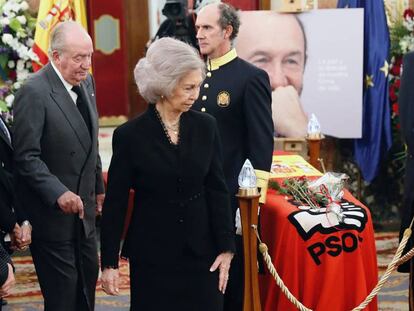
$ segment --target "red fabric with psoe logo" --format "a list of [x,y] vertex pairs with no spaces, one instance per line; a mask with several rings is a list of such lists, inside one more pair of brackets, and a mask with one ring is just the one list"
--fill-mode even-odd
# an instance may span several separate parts
[[[277,271],[290,291],[307,307],[315,311],[342,311],[351,310],[360,304],[376,285],[378,278],[376,253],[373,226],[369,210],[353,197],[349,192],[345,191],[345,210],[351,215],[357,215],[354,227],[333,226],[329,228],[325,228],[321,225],[310,224],[308,228],[313,228],[306,235],[300,224],[303,218],[297,216],[305,214],[296,206],[288,201],[284,195],[280,195],[275,191],[269,190],[266,203],[261,209],[260,217],[262,240],[268,245],[270,255]],[[283,311],[298,310],[284,295],[266,268],[266,274],[259,276],[262,310]],[[377,311],[377,302],[376,297],[365,310]],[[309,219],[316,218],[323,219],[321,214],[317,215],[305,215]]]

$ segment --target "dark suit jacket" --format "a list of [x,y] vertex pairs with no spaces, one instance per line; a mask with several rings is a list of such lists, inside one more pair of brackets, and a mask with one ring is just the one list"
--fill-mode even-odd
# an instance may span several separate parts
[[90,75],[81,85],[92,122],[92,130],[90,134],[77,108],[52,66],[48,64],[41,70],[29,78],[16,95],[14,109],[14,123],[13,130],[18,189],[30,221],[33,226],[33,237],[51,241],[69,240],[74,238],[75,222],[78,216],[73,214],[64,214],[57,204],[57,199],[65,192],[69,190],[77,194],[82,198],[85,208],[85,214],[83,225],[87,236],[94,231],[95,221],[96,193],[104,193],[100,158],[98,152],[98,125],[93,80]]
[[7,280],[8,274],[8,268],[7,263],[12,264],[10,257],[6,251],[2,246],[0,243],[0,286],[2,286],[5,282]]
[[101,244],[102,266],[116,266],[118,262],[119,245],[127,208],[129,189],[135,189],[134,210],[122,252],[123,256],[142,261],[158,264],[176,264],[185,249],[191,250],[195,255],[208,260],[225,251],[234,251],[234,238],[228,194],[221,166],[221,152],[219,138],[215,120],[210,116],[191,111],[182,114],[180,124],[180,139],[178,147],[170,144],[160,122],[157,118],[154,105],[150,105],[149,109],[142,115],[115,130],[113,138],[113,154],[108,175],[108,186],[104,204],[101,228]]
[[[270,171],[273,149],[273,124],[271,110],[271,92],[269,79],[266,72],[237,57],[229,61],[225,61],[216,69],[209,70],[201,88],[199,97],[192,108],[198,111],[204,111],[216,117],[223,148],[223,154],[224,160],[223,164],[224,172],[232,201],[232,206],[234,215],[239,203],[235,195],[238,190],[238,176],[247,157],[255,169],[266,171]],[[227,97],[229,104],[224,103]]]
[[9,140],[3,132],[4,131],[0,130],[0,230],[6,233],[10,233],[13,229],[15,225],[18,220],[15,212],[14,211],[15,208],[14,203],[15,199],[13,183],[13,149]]
[[[12,231],[17,221],[17,218],[13,208],[14,196],[12,176],[13,150],[9,140],[0,129],[0,229],[4,234]],[[7,280],[8,274],[8,268],[7,263],[11,263],[11,259],[6,251],[0,242],[0,287]]]
[[[414,51],[406,54],[403,60],[403,70],[399,94],[400,116],[402,137],[407,146],[407,153],[405,177],[405,187],[403,203],[401,227],[400,237],[403,233],[403,230],[409,226],[414,213],[414,209],[413,205],[414,201],[414,157],[413,159],[414,151],[414,90],[413,86],[414,76]],[[399,266],[398,270],[401,272],[405,272],[409,271],[409,261],[404,264]],[[413,238],[411,237],[405,249],[404,253],[413,247]]]

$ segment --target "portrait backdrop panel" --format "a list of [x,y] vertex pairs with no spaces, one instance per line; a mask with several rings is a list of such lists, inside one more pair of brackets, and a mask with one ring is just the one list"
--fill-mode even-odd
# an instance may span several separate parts
[[[249,33],[249,40],[241,39],[236,45],[239,56],[268,71],[271,81],[273,91],[279,86],[288,84],[293,86],[299,95],[302,108],[308,116],[314,113],[319,121],[323,134],[341,138],[360,138],[362,133],[363,52],[363,9],[320,9],[293,15],[302,22],[306,41],[306,61],[300,66],[300,56],[298,45],[291,44],[296,38],[295,32],[290,32],[290,27],[296,27],[286,18],[287,14],[265,11],[246,11],[241,13],[242,24],[239,37],[244,38],[243,32]],[[292,46],[292,51],[285,55],[276,55],[280,49],[269,46],[273,51],[272,65],[265,57],[271,57],[265,53],[256,53],[255,58],[250,54],[244,53],[243,49],[251,49],[260,46],[260,40],[266,40],[267,44],[281,45],[285,48]],[[286,20],[286,25],[280,25],[269,21],[279,16]],[[301,44],[303,48],[303,40],[301,36]],[[281,77],[284,71],[286,77]],[[258,19],[263,27],[258,24]],[[280,41],[284,37],[285,42]]]
[[302,13],[299,17],[303,22],[308,39],[308,59],[309,63],[306,67],[304,78],[304,87],[302,96],[305,109],[308,113],[314,112],[319,119],[324,133],[341,138],[360,138],[362,134],[363,66],[363,9],[327,9],[325,10],[315,10],[309,13]]

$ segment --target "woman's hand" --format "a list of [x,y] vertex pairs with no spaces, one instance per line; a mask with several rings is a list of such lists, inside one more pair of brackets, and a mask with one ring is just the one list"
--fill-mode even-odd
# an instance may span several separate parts
[[226,289],[229,276],[229,272],[231,261],[234,255],[234,254],[229,252],[225,252],[218,255],[210,269],[211,272],[216,271],[218,267],[219,269],[219,280],[218,289],[224,294]]
[[102,284],[102,288],[106,294],[111,295],[119,295],[119,269],[107,268],[105,268],[102,273],[101,280]]

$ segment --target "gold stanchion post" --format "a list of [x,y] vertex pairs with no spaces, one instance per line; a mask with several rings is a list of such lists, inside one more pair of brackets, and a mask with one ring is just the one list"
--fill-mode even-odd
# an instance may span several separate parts
[[320,164],[320,162],[318,160],[320,156],[321,139],[310,138],[306,138],[307,140],[308,145],[309,163],[314,167],[319,170],[321,169]]
[[261,311],[260,296],[258,280],[257,247],[257,238],[253,229],[258,223],[258,210],[260,194],[259,193],[256,184],[256,177],[253,168],[247,159],[239,176],[239,183],[240,189],[237,195],[240,205],[240,212],[242,228],[244,263],[244,292],[243,311]]

